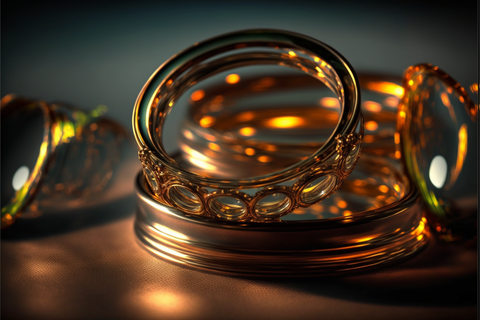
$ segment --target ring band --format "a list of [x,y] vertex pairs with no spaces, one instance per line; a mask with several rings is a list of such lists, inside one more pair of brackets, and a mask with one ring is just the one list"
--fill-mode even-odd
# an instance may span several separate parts
[[89,112],[60,103],[49,103],[21,98],[10,94],[1,99],[2,131],[2,150],[4,154],[2,161],[2,208],[1,225],[2,229],[12,225],[20,215],[26,218],[36,218],[46,212],[52,213],[62,211],[69,207],[78,207],[82,204],[94,200],[96,196],[108,186],[119,161],[121,150],[127,135],[125,129],[115,122],[101,116],[106,110],[106,106],[100,106]]
[[[359,197],[367,202],[373,200],[369,209],[357,211],[350,215],[338,214],[333,218],[314,220],[272,222],[268,224],[248,223],[232,223],[200,216],[186,215],[182,211],[159,202],[142,175],[138,174],[136,183],[137,199],[137,210],[135,224],[135,232],[141,246],[156,256],[179,265],[216,273],[240,276],[255,276],[270,277],[326,275],[357,271],[392,263],[408,257],[422,249],[428,241],[428,228],[422,214],[422,205],[416,189],[411,186],[406,176],[388,159],[362,155],[354,174],[358,173],[359,177],[366,175],[385,182],[391,190],[397,190],[396,183],[402,184],[402,188],[395,201],[388,204],[381,204],[375,199],[385,194],[378,187],[367,180],[357,180],[363,183],[358,185],[355,179],[349,177],[338,193],[342,193],[348,203],[353,203]],[[304,210],[319,211],[313,206]]]
[[[272,30],[247,30],[228,34],[204,41],[176,55],[159,68],[150,78],[141,91],[136,101],[133,116],[134,134],[140,149],[139,154],[147,180],[160,200],[187,213],[204,215],[226,220],[243,221],[264,221],[276,219],[291,212],[298,207],[306,207],[324,199],[336,190],[353,169],[360,152],[363,133],[363,122],[360,107],[360,92],[354,70],[342,56],[330,47],[316,40],[292,32]],[[258,64],[282,65],[302,70],[323,83],[337,95],[341,106],[341,117],[331,136],[322,147],[306,159],[292,166],[272,174],[236,180],[216,179],[198,175],[183,168],[165,152],[162,141],[165,118],[181,95],[195,83],[213,74],[236,67]],[[267,199],[280,196],[275,206],[263,204],[271,202]],[[244,53],[243,49],[250,49],[256,51]],[[239,192],[241,188],[251,192]],[[287,182],[290,186],[278,185]]]
[[[180,149],[184,159],[192,164],[194,172],[207,176],[214,167],[215,175],[224,178],[237,178],[243,176],[252,176],[280,170],[304,159],[322,146],[323,142],[314,142],[311,138],[328,135],[338,122],[339,105],[337,99],[323,94],[319,95],[318,81],[306,74],[293,75],[286,73],[274,77],[256,76],[242,77],[235,86],[235,90],[231,90],[231,84],[221,78],[218,82],[202,88],[200,97],[197,91],[193,92],[189,100],[189,108],[181,126]],[[385,76],[362,74],[358,74],[362,95],[365,100],[362,104],[362,111],[365,121],[365,134],[362,145],[362,152],[395,158],[395,147],[394,138],[399,98],[403,92],[400,79]],[[246,102],[252,100],[262,102],[252,105]],[[294,98],[285,99],[285,93]],[[234,169],[241,166],[241,171]],[[288,138],[286,142],[281,139]]]
[[[462,242],[471,240],[477,236],[478,193],[477,184],[474,178],[478,172],[477,152],[478,148],[478,128],[477,119],[478,107],[459,83],[438,67],[428,64],[420,64],[408,68],[404,75],[405,94],[400,103],[398,113],[398,133],[397,146],[406,170],[416,185],[426,205],[428,219],[440,238],[448,242]],[[478,95],[478,84],[470,87],[472,94]]]

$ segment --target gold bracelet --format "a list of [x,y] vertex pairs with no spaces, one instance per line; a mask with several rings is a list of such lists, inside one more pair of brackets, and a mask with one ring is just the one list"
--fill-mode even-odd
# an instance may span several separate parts
[[[139,155],[148,182],[161,201],[187,213],[208,216],[231,221],[266,221],[278,218],[291,212],[296,208],[309,206],[324,199],[334,192],[352,171],[359,155],[363,133],[363,122],[360,107],[360,94],[354,70],[342,56],[330,47],[316,40],[292,32],[272,30],[247,30],[224,35],[199,43],[171,58],[152,75],[140,93],[135,104],[133,119],[134,134],[140,149]],[[337,97],[341,107],[341,115],[338,124],[322,147],[307,158],[296,164],[277,172],[258,177],[230,180],[201,176],[183,168],[165,152],[162,141],[165,118],[182,94],[193,85],[211,75],[237,67],[259,64],[268,65],[281,65],[303,71],[331,89]]]
[[358,271],[389,264],[406,258],[418,252],[427,244],[429,232],[422,214],[422,205],[417,191],[400,169],[398,161],[386,158],[364,155],[359,161],[355,170],[333,197],[307,208],[301,208],[279,221],[266,224],[247,222],[230,222],[202,216],[189,214],[162,203],[147,183],[143,174],[139,174],[136,181],[137,207],[135,229],[140,245],[156,256],[179,265],[210,272],[240,276],[281,277],[296,277],[334,274]]
[[[413,181],[417,186],[428,209],[427,213],[434,229],[443,240],[461,242],[474,239],[477,235],[478,193],[478,186],[476,178],[478,174],[478,133],[477,120],[478,106],[470,99],[466,90],[455,80],[439,68],[428,64],[412,66],[406,70],[403,83],[406,92],[399,105],[398,120],[398,135],[397,139],[398,153]],[[470,87],[472,94],[478,99],[478,83]]]
[[[306,158],[320,148],[338,123],[340,107],[336,98],[328,96],[330,90],[319,88],[317,80],[305,74],[292,74],[284,73],[274,77],[254,76],[243,77],[235,83],[235,90],[230,89],[232,85],[228,82],[229,76],[203,87],[200,91],[193,92],[189,100],[189,108],[183,122],[179,143],[183,158],[192,165],[192,171],[201,175],[220,177],[224,179],[236,179],[246,176],[254,176],[274,172],[290,166]],[[399,85],[402,79],[384,76],[360,74],[359,79],[363,97],[362,110],[365,121],[365,134],[362,145],[362,152],[395,158],[395,147],[394,138],[397,116],[397,107],[404,88]],[[243,170],[234,170],[239,166]]]
[[1,99],[2,139],[2,208],[1,224],[2,229],[11,225],[21,216],[35,218],[46,212],[51,213],[75,206],[90,200],[107,186],[120,159],[121,146],[126,137],[126,132],[120,125],[104,117],[99,117],[106,112],[106,106],[100,106],[89,112],[60,103],[48,103],[20,98],[10,94]]

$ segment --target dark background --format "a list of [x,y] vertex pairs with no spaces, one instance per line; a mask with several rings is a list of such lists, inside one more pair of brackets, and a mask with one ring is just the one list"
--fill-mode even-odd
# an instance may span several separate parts
[[[1,1],[1,94],[15,93],[22,96],[50,101],[63,101],[87,109],[103,104],[109,106],[109,115],[124,125],[131,133],[131,114],[137,94],[153,71],[168,58],[196,42],[225,32],[254,28],[276,28],[294,31],[314,37],[332,46],[348,59],[357,71],[381,73],[400,77],[407,66],[427,62],[439,66],[466,87],[478,80],[478,1],[324,1],[310,2],[294,0],[290,1],[155,1],[112,1],[99,3],[91,1]],[[133,229],[135,202],[132,178],[140,166],[135,158],[130,169],[123,173],[103,204],[87,210],[78,210],[45,220],[52,232],[33,236],[1,237],[2,319],[271,319],[460,319],[476,319],[476,251],[433,241],[424,252],[406,262],[370,273],[339,278],[267,281],[216,276],[178,267],[153,257],[136,244]],[[64,228],[53,224],[66,220],[74,227]],[[19,220],[10,230],[16,235],[21,225]]]
[[225,32],[253,28],[276,28],[294,31],[314,37],[332,46],[345,56],[357,71],[377,72],[400,76],[409,65],[427,62],[439,66],[466,87],[477,80],[477,8],[475,0],[465,1],[293,1],[115,1],[100,2],[86,1],[2,1],[1,60],[1,96],[10,93],[51,101],[61,100],[88,109],[102,103],[110,108],[110,115],[130,128],[133,104],[140,89],[156,68],[171,56],[196,42]]

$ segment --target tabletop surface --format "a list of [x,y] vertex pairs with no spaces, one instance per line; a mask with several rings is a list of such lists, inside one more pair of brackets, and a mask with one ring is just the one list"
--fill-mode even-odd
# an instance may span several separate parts
[[[135,207],[133,180],[140,167],[132,144],[111,187],[98,202],[51,216],[47,214],[37,221],[19,221],[1,234],[1,319],[339,319],[475,319],[477,310],[477,250],[456,245],[440,243],[434,237],[422,252],[402,263],[357,275],[303,279],[246,279],[209,274],[173,265],[152,256],[137,244],[133,230]],[[306,34],[329,44],[345,56],[357,71],[381,73],[400,77],[409,65],[426,62],[439,66],[466,87],[477,80],[477,9],[475,1],[448,2],[444,1],[404,1],[387,5],[377,2],[318,3],[249,1],[235,2],[110,2],[54,3],[50,5],[21,1],[2,1],[2,96],[9,93],[49,101],[64,101],[88,110],[102,103],[110,109],[108,115],[130,130],[133,104],[139,91],[152,72],[169,57],[196,42],[229,31],[254,28],[279,28]],[[166,148],[174,148],[176,143],[172,142]]]

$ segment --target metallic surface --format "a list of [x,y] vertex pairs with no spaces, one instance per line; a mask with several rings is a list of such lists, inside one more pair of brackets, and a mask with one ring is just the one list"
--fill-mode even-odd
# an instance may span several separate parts
[[[415,253],[427,243],[428,230],[421,210],[422,206],[415,188],[407,187],[401,199],[387,206],[330,219],[275,222],[269,223],[242,223],[224,222],[214,219],[190,215],[160,203],[145,181],[143,174],[139,174],[136,181],[137,203],[137,215],[135,225],[136,234],[142,246],[157,256],[174,263],[209,271],[233,275],[254,276],[298,276],[321,275],[355,271],[396,261]],[[360,161],[356,172],[363,169]]]
[[[182,160],[188,163],[189,168],[197,174],[228,179],[239,179],[249,176],[256,176],[281,170],[307,158],[323,145],[339,121],[340,105],[337,100],[326,87],[322,88],[316,79],[306,74],[275,74],[275,76],[250,76],[240,78],[234,87],[222,78],[213,83],[205,85],[191,94],[187,114],[181,126],[179,142]],[[368,153],[395,158],[395,148],[394,137],[397,119],[397,107],[403,92],[400,78],[366,74],[358,74],[363,99],[362,108],[365,124],[365,133],[362,145],[362,153]]]
[[[354,166],[360,150],[363,133],[363,124],[360,107],[360,95],[357,78],[349,63],[336,51],[319,41],[291,32],[265,29],[234,32],[201,42],[171,58],[152,75],[138,96],[133,113],[133,127],[135,136],[140,149],[139,154],[148,181],[160,200],[179,209],[227,220],[244,221],[255,219],[274,219],[286,214],[300,206],[309,206],[323,199],[335,191]],[[280,65],[301,70],[317,79],[335,93],[340,103],[341,113],[339,120],[328,140],[314,153],[296,164],[270,174],[233,180],[219,179],[199,175],[182,168],[165,152],[162,139],[164,123],[167,115],[181,95],[192,85],[213,75],[233,68],[252,65]],[[249,208],[260,199],[275,194],[269,188],[286,189],[283,193],[290,203],[288,210],[272,210],[276,213],[263,217],[255,216]],[[331,186],[322,189],[318,179],[330,179]],[[306,197],[306,193],[314,192],[319,195]],[[239,192],[238,188],[251,191],[246,193]],[[284,182],[289,182],[288,186],[279,186]],[[316,183],[319,187],[309,191]],[[254,194],[260,187],[266,187]],[[213,191],[202,190],[211,187]]]
[[[108,185],[119,162],[119,157],[126,135],[124,128],[101,115],[106,111],[104,105],[88,112],[60,103],[48,103],[20,98],[8,94],[2,100],[2,140],[10,142],[2,144],[2,186],[8,186],[12,184],[11,178],[16,169],[26,162],[23,157],[36,158],[35,167],[30,170],[28,178],[19,190],[14,190],[11,200],[2,207],[2,229],[11,225],[21,214],[26,218],[36,218],[47,212],[62,212],[67,208],[79,208],[91,201]],[[7,124],[15,118],[21,122],[22,116],[30,110],[38,110],[43,113],[43,141],[40,146],[31,145],[27,147],[15,146],[18,136],[7,130]],[[19,123],[20,129],[25,136],[39,134],[30,127]],[[4,172],[7,163],[12,172]]]
[[[399,154],[411,178],[418,188],[431,216],[430,221],[441,238],[447,241],[464,241],[477,237],[477,178],[478,170],[477,152],[478,148],[478,127],[477,122],[478,106],[470,98],[467,92],[460,84],[439,68],[428,64],[422,64],[408,68],[405,73],[403,83],[405,94],[398,109],[398,136],[396,140]],[[478,95],[473,84],[470,89],[474,95]]]

